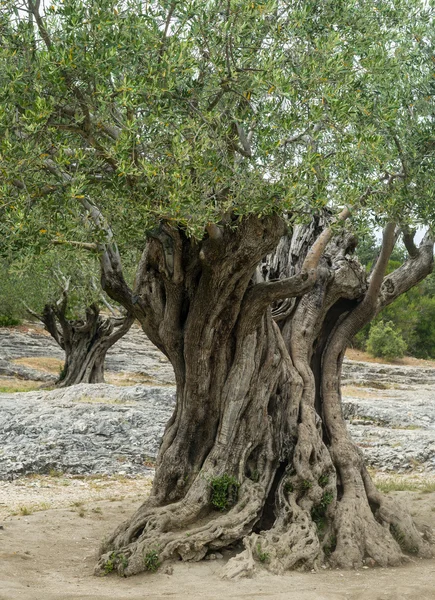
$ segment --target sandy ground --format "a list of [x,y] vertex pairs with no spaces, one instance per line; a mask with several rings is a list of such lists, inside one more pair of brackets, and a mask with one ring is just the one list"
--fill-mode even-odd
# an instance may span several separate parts
[[[213,599],[342,600],[435,600],[435,560],[413,560],[398,569],[367,568],[356,571],[322,570],[316,573],[290,573],[284,576],[270,575],[261,566],[258,574],[252,579],[233,581],[221,580],[220,573],[226,558],[194,564],[176,563],[172,565],[172,575],[165,565],[155,574],[146,574],[127,579],[120,578],[113,574],[103,577],[96,577],[92,574],[98,542],[138,506],[138,497],[144,497],[150,485],[150,479],[89,478],[74,479],[63,476],[51,477],[37,476],[0,484],[0,600],[59,600],[80,599],[97,600],[190,599],[209,600]],[[418,524],[435,526],[435,493],[393,492],[402,502],[406,502]]]

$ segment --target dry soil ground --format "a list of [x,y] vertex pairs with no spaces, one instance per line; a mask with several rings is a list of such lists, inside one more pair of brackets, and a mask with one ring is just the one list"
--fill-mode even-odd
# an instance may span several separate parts
[[[92,574],[98,542],[138,505],[138,496],[143,498],[151,482],[143,478],[129,479],[96,477],[74,478],[57,475],[28,477],[12,482],[1,482],[0,489],[0,580],[0,600],[105,600],[182,599],[215,600],[219,599],[336,600],[435,600],[435,560],[413,560],[398,569],[364,568],[358,571],[322,570],[316,573],[293,573],[283,576],[270,575],[260,567],[258,575],[250,580],[226,581],[219,577],[226,558],[194,564],[176,563],[157,572],[126,579],[115,576],[96,577]],[[435,492],[402,492],[392,492],[409,505],[417,523],[435,526]]]

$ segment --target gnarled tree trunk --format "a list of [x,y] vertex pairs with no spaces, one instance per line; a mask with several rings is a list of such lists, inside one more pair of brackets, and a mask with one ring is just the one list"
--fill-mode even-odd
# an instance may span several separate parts
[[107,352],[130,328],[134,320],[133,315],[129,314],[121,317],[105,316],[100,314],[99,307],[94,303],[85,310],[85,319],[68,319],[66,314],[68,299],[68,285],[65,285],[61,298],[57,303],[45,305],[42,315],[29,311],[43,323],[46,329],[65,352],[65,363],[56,385],[58,387],[65,387],[80,383],[104,383],[104,364]]
[[234,227],[209,228],[209,237],[200,244],[189,241],[182,232],[164,225],[148,244],[140,263],[134,293],[129,292],[120,274],[118,259],[112,248],[103,255],[103,284],[108,293],[135,313],[148,337],[170,358],[176,374],[177,404],[162,441],[151,497],[104,543],[97,573],[114,566],[126,576],[156,567],[157,561],[173,558],[198,561],[211,551],[244,541],[245,551],[228,563],[227,576],[250,574],[259,561],[276,573],[292,568],[312,568],[325,561],[342,567],[360,566],[368,556],[381,565],[400,564],[407,550],[426,557],[432,550],[401,508],[375,490],[359,452],[348,436],[340,404],[340,376],[343,353],[352,336],[385,305],[426,275],[432,269],[432,242],[428,238],[404,266],[384,279],[385,266],[394,243],[394,226],[386,227],[384,249],[368,282],[363,269],[351,255],[356,241],[344,232],[333,238],[331,229],[317,219],[309,226],[298,226],[285,236],[283,221],[278,216],[261,219],[251,217]]

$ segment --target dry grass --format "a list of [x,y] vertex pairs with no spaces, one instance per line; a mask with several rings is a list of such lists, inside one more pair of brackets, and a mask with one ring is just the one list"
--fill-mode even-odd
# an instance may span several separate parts
[[406,356],[406,357],[389,361],[383,358],[376,358],[367,353],[357,349],[349,348],[346,352],[346,358],[356,361],[360,361],[381,364],[402,365],[407,366],[431,368],[435,368],[435,360],[420,359]]
[[[31,380],[23,380],[18,378],[10,377],[0,377],[0,393],[10,393],[32,391],[40,389],[44,385],[42,382]],[[44,386],[44,390],[51,389]]]
[[349,385],[347,386],[343,386],[341,391],[343,396],[346,397],[371,398],[379,398],[379,390],[365,389],[361,387],[353,385]]
[[435,476],[431,475],[415,474],[406,474],[402,475],[371,472],[371,475],[376,486],[379,491],[386,493],[398,491],[406,491],[424,493],[430,493],[435,492]]
[[142,385],[161,385],[155,378],[150,375],[146,375],[138,373],[128,372],[105,372],[105,381],[110,384],[118,386],[132,386],[141,384]]
[[97,502],[104,501],[117,502],[126,498],[135,502],[147,496],[151,489],[152,477],[148,476],[102,475],[67,475],[55,476],[34,474],[26,476],[10,482],[0,482],[0,521],[11,515],[25,516],[51,508],[68,508],[78,513],[86,511]]
[[46,373],[58,375],[64,364],[63,360],[51,357],[23,357],[11,361],[16,364],[21,365],[41,371]]

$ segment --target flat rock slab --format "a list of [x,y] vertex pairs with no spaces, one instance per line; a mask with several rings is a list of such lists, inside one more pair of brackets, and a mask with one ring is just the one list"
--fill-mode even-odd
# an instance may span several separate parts
[[146,473],[156,457],[165,425],[172,413],[175,403],[175,389],[170,387],[119,387],[103,384],[80,384],[66,389],[8,394],[0,394],[0,479],[11,479],[27,473],[47,473],[51,470],[79,474],[133,474]]
[[[119,387],[103,384],[94,385],[82,384],[61,390],[0,394],[0,479],[11,479],[22,474],[54,470],[79,474],[145,473],[157,454],[164,428],[173,411],[175,392],[172,366],[160,351],[153,346],[137,325],[108,352],[106,367],[108,371],[143,374],[152,386]],[[344,389],[343,410],[353,437],[364,453],[369,464],[379,469],[404,471],[416,469],[435,473],[435,368],[400,366],[345,360],[343,367],[343,383]],[[32,325],[30,332],[0,328],[0,371],[44,382],[48,374],[13,363],[14,359],[28,357],[63,358],[63,353],[51,338],[42,332],[42,327]]]

